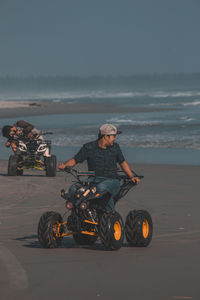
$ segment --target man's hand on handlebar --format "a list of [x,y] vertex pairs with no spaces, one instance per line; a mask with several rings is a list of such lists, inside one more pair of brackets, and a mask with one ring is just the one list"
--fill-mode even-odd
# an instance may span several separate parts
[[137,177],[132,177],[131,180],[133,183],[138,184],[139,184],[141,180]]
[[10,147],[11,143],[10,141],[7,141],[5,144],[6,147]]
[[57,164],[59,165],[58,166],[59,169],[70,173],[71,169],[76,165],[76,162],[74,158],[72,158],[70,159],[64,163]]
[[65,164],[64,163],[60,163],[59,165],[58,163],[58,167],[60,170],[64,170],[65,168]]
[[72,168],[73,167],[67,166],[63,163],[59,163],[61,164],[58,164],[58,168],[63,171],[70,173]]

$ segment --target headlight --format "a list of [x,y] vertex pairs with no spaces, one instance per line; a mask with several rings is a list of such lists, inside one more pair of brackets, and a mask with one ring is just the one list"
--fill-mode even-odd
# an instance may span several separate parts
[[66,208],[69,210],[71,210],[73,206],[72,202],[68,201],[66,201]]
[[87,204],[84,202],[83,201],[80,205],[80,207],[83,211],[84,210],[87,208]]
[[25,144],[20,143],[19,146],[19,150],[22,151],[27,151],[27,148]]
[[47,146],[46,144],[41,144],[38,148],[38,152],[42,152],[46,150]]

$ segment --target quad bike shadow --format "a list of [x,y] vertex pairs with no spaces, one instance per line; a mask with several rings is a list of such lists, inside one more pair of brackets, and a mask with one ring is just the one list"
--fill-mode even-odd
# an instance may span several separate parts
[[[150,214],[145,210],[131,210],[128,214],[125,221],[125,226],[122,218],[119,213],[114,210],[108,212],[104,209],[111,196],[108,192],[99,193],[95,185],[95,180],[92,181],[80,179],[85,176],[89,177],[94,176],[94,172],[78,172],[77,170],[70,168],[65,168],[65,171],[75,177],[79,187],[76,196],[72,198],[72,196],[63,189],[61,191],[61,197],[65,199],[66,203],[65,205],[68,213],[68,217],[62,216],[59,212],[49,211],[45,212],[40,218],[38,226],[38,239],[42,247],[47,248],[56,248],[61,246],[64,237],[72,235],[73,239],[78,245],[87,246],[93,245],[99,239],[105,250],[117,250],[122,247],[125,235],[127,241],[130,246],[141,247],[147,247],[151,242],[153,230],[153,224]],[[130,178],[122,172],[118,172],[118,178],[120,181],[120,190],[115,199],[115,203],[125,196],[136,184],[130,180]],[[133,172],[135,176],[141,179],[144,177],[140,176]],[[62,220],[65,217],[65,221]]]

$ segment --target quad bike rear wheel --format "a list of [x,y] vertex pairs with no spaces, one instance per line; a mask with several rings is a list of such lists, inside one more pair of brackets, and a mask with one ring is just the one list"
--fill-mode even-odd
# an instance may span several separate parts
[[124,226],[123,221],[119,213],[115,212],[107,212],[102,215],[100,222],[100,238],[106,250],[117,250],[122,247],[124,236]]
[[151,217],[149,213],[145,210],[132,210],[134,211],[130,211],[126,219],[125,226],[125,233],[127,241],[131,246],[144,247],[148,246],[151,241],[152,237],[153,229],[153,225]]
[[56,168],[57,164],[56,161],[56,157],[57,156],[53,155],[49,157],[45,157],[46,174],[47,177],[55,177],[56,175]]
[[96,236],[89,235],[78,233],[76,234],[74,234],[73,237],[74,241],[79,245],[93,245],[96,241],[99,238]]
[[15,155],[10,155],[8,163],[8,176],[12,176],[23,175],[23,170],[18,170],[18,157]]
[[45,212],[41,217],[38,226],[38,239],[42,247],[47,248],[56,248],[60,246],[63,238],[58,236],[64,232],[63,224],[62,226],[61,223],[63,223],[63,219],[59,213],[52,211],[48,211],[50,212]]

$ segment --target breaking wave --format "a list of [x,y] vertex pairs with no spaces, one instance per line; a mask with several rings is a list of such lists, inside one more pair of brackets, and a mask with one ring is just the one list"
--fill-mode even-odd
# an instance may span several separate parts
[[195,100],[195,101],[184,103],[181,104],[184,106],[199,106],[200,104],[200,100]]
[[113,123],[115,125],[123,125],[123,124],[127,125],[144,126],[149,126],[161,124],[161,122],[156,120],[152,121],[145,121],[126,119],[114,118],[110,118],[112,119],[105,120],[109,123]]
[[[175,137],[171,137],[164,135],[159,134],[155,135],[148,134],[150,135],[133,136],[135,135],[129,136],[125,136],[121,135],[117,140],[121,147],[140,148],[172,148],[191,149],[195,149],[200,150],[200,138],[196,136],[191,137],[187,136],[180,138]],[[85,136],[81,135],[75,137],[73,136],[64,136],[64,135],[52,139],[52,145],[55,146],[69,147],[70,146],[80,147],[84,144],[91,141],[97,139],[96,135],[89,135]]]
[[9,91],[6,95],[2,94],[0,96],[2,100],[10,100],[10,99],[18,101],[19,100],[25,100],[29,101],[38,100],[48,100],[56,102],[63,101],[71,100],[92,99],[120,99],[143,98],[187,98],[191,97],[200,96],[200,91],[149,91],[151,90],[143,91],[116,91],[110,92],[112,91],[98,90],[90,90],[86,91],[84,90],[82,91],[70,91],[45,93],[37,92],[33,93],[29,92],[18,95],[14,93],[9,94]]

